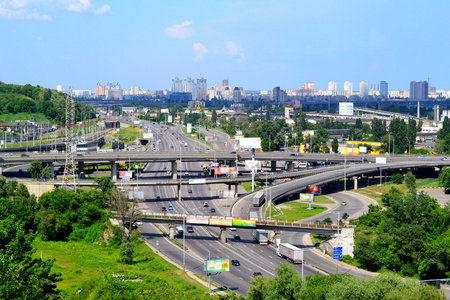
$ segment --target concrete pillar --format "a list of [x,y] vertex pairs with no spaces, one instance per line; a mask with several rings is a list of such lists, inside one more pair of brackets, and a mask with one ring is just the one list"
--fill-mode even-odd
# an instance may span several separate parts
[[288,170],[289,171],[293,171],[294,169],[294,165],[293,161],[290,161],[288,165],[287,171]]
[[356,177],[354,177],[354,190],[357,190],[358,188],[358,178]]
[[229,163],[229,167],[236,167],[237,166],[237,162],[235,161],[230,161]]
[[274,161],[271,161],[271,170],[270,171],[272,172],[276,172],[276,163],[278,162]]
[[182,195],[180,187],[180,185],[177,185],[177,189],[178,201],[182,201]]
[[99,169],[99,164],[96,164],[96,170],[98,173]]
[[111,164],[111,180],[117,180],[118,167],[118,163],[117,163],[114,161],[112,161]]
[[172,177],[172,179],[175,179],[173,180],[177,179],[177,162],[175,161],[171,161]]
[[236,184],[235,187],[235,198],[239,197],[238,196],[238,186],[240,185]]
[[231,190],[231,185],[228,185],[228,190]]
[[79,161],[78,164],[78,177],[81,179],[85,178],[84,169],[84,161]]
[[224,243],[227,243],[226,232],[226,227],[220,227],[219,240]]
[[169,237],[170,239],[174,239],[175,235],[175,229],[172,224],[170,225],[169,226]]

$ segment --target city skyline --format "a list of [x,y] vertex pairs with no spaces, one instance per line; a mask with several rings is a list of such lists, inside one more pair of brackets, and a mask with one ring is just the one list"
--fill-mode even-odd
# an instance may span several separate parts
[[0,80],[7,83],[39,85],[54,88],[59,85],[76,89],[95,89],[95,83],[118,82],[125,88],[138,86],[146,90],[171,89],[173,78],[199,77],[200,72],[208,81],[208,86],[218,85],[226,78],[232,86],[243,87],[247,90],[271,90],[278,85],[282,89],[298,89],[308,82],[314,82],[315,88],[327,90],[329,81],[337,82],[337,90],[343,90],[344,82],[351,82],[356,87],[361,82],[378,85],[382,81],[389,82],[389,90],[408,90],[411,81],[426,81],[430,78],[429,84],[439,89],[450,89],[450,76],[445,68],[450,59],[446,54],[448,42],[445,31],[449,22],[445,15],[450,7],[450,3],[439,0],[428,6],[418,1],[375,2],[345,1],[324,1],[320,3],[286,1],[281,5],[275,1],[217,1],[165,2],[77,1],[30,0],[26,1],[3,1],[0,5],[0,25],[4,46],[0,51]]

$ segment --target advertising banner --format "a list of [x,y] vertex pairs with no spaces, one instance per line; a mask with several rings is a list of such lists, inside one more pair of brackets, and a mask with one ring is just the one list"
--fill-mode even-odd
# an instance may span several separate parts
[[235,194],[235,192],[230,190],[222,190],[220,191],[219,192],[219,198],[234,198]]
[[239,172],[237,167],[233,167],[235,168],[215,168],[214,170],[215,174],[219,175],[228,174],[238,174],[238,172]]
[[376,163],[386,164],[386,157],[376,157]]
[[134,124],[137,125],[141,124],[140,123],[140,120],[134,120]]
[[361,146],[360,148],[359,146],[359,152],[362,153],[367,153],[367,147],[365,147]]
[[150,133],[144,133],[143,136],[144,139],[152,139],[152,134]]
[[169,109],[161,109],[161,113],[169,113]]
[[168,123],[172,123],[174,121],[172,120],[173,116],[171,115],[170,115],[168,117]]
[[314,202],[314,194],[309,194],[301,193],[300,196],[300,202]]
[[205,138],[206,142],[211,142],[213,139],[214,138],[210,136],[206,136]]
[[190,185],[193,184],[204,184],[206,183],[206,179],[202,178],[204,179],[189,179],[189,183]]
[[208,225],[209,223],[209,217],[195,216],[189,216],[187,217],[186,218],[186,223],[189,224],[203,224]]
[[150,117],[152,118],[156,118],[157,117],[157,113],[150,113]]
[[228,259],[216,259],[212,260],[207,260],[205,261],[205,265],[206,273],[224,272],[229,271],[230,265],[230,260]]
[[133,172],[135,171],[119,171],[119,178],[122,179],[129,179],[133,177]]
[[144,198],[144,192],[142,191],[129,191],[129,199],[139,199],[143,200]]
[[261,148],[261,138],[259,137],[255,138],[243,138],[239,139],[239,148],[242,149],[250,149],[254,148],[257,149]]
[[307,190],[306,188],[307,193],[311,193],[316,195],[320,195],[320,189],[321,191],[320,187],[316,186],[307,186]]
[[232,220],[232,224],[233,226],[250,227],[256,227],[256,221],[254,220],[246,220],[238,219],[234,219]]
[[191,133],[192,131],[192,124],[191,123],[187,123],[187,133]]
[[220,219],[210,218],[209,221],[209,225],[213,225],[228,226],[232,226],[232,219]]
[[245,160],[245,168],[246,170],[250,170],[257,169],[257,170],[261,169],[261,161]]

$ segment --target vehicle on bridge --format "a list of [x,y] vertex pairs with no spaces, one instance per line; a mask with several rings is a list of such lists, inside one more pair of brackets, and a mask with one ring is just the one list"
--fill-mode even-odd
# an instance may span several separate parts
[[257,242],[261,245],[268,245],[268,234],[266,230],[264,230],[256,229],[252,231],[252,235]]
[[253,199],[253,203],[252,201],[254,207],[258,207],[264,202],[265,198],[265,193],[263,192],[258,192],[254,195]]
[[277,255],[283,258],[292,263],[302,263],[303,257],[303,253],[302,249],[299,248],[287,243],[280,243],[277,248]]
[[176,227],[176,233],[178,236],[182,236],[184,232],[184,231],[182,227]]

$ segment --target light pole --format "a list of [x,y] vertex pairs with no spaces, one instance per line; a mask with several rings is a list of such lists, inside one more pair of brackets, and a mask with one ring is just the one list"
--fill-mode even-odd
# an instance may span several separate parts
[[180,141],[180,148],[179,146],[180,152],[180,174],[179,178],[180,176],[179,189],[179,201],[183,200],[182,199],[182,195],[181,190],[182,192],[181,186],[182,188],[182,155],[181,153],[182,145]]
[[185,270],[186,253],[185,248],[185,230],[186,232],[185,223],[186,216],[184,213],[183,220],[183,273],[187,272]]
[[[266,172],[266,191],[265,195],[267,196],[265,196],[267,200],[268,200],[268,184],[267,186],[268,180],[267,181],[268,177],[268,172]],[[269,218],[270,220],[271,210],[271,203],[270,205],[269,201],[266,201],[269,205]]]
[[348,146],[347,147],[345,150],[346,150],[344,154],[344,191],[346,191],[346,160],[347,162],[346,157]]

